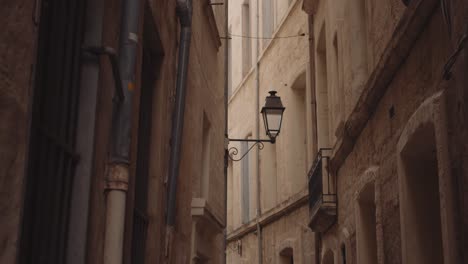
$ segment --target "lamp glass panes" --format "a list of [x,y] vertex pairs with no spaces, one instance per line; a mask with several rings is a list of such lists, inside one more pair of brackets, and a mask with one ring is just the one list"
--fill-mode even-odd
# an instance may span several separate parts
[[276,96],[277,91],[269,91],[270,95],[266,99],[265,105],[261,111],[263,117],[266,133],[270,138],[272,142],[275,142],[276,137],[279,135],[281,129],[283,114],[285,110],[285,107],[283,107],[280,97]]

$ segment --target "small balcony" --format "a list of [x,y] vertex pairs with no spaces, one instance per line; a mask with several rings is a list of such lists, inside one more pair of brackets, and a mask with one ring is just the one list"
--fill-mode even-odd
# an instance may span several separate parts
[[329,172],[328,165],[330,158],[331,149],[321,148],[317,154],[317,158],[308,174],[309,200],[309,226],[313,232],[325,233],[337,220],[337,202],[336,181]]

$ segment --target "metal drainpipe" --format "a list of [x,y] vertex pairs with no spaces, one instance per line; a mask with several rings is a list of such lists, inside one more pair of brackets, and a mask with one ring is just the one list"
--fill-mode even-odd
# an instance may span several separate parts
[[[259,219],[261,215],[261,201],[260,196],[261,198],[260,190],[261,192],[260,179],[260,171],[259,164],[260,166],[259,158],[260,153],[257,149],[256,154],[256,164],[257,172],[256,170],[257,194],[256,200],[257,206],[257,214],[256,218],[258,251],[258,263],[260,264],[263,262],[262,239],[262,231]],[[256,65],[256,104],[255,108],[256,118],[256,134],[258,139],[260,135],[259,120],[259,113],[258,115],[259,107],[259,91],[260,87],[259,70],[260,66],[259,55],[260,50],[259,43],[259,39],[257,38],[256,41],[256,59],[255,57]],[[256,13],[256,32],[259,37],[259,2],[257,2]]]
[[224,0],[225,22],[225,29],[224,58],[224,94],[224,116],[225,120],[224,129],[225,140],[224,145],[225,149],[224,154],[224,189],[225,221],[225,225],[223,237],[223,246],[224,254],[223,263],[225,264],[227,261],[227,237],[228,199],[227,193],[228,189],[228,167],[229,155],[228,146],[229,142],[228,129],[228,100],[229,92],[228,94],[229,86],[229,59],[229,52],[228,48],[230,39],[229,38],[229,27],[228,8],[229,0]]
[[315,156],[318,151],[318,145],[317,114],[316,90],[315,67],[315,48],[314,25],[313,23],[314,19],[313,14],[308,16],[309,40],[309,46],[310,74],[312,81],[310,82],[311,86],[311,93],[312,115],[312,139],[313,155],[314,155],[312,160],[315,160]]
[[170,156],[169,171],[169,185],[167,203],[167,209],[166,226],[167,224],[165,247],[165,256],[169,256],[170,247],[174,230],[175,222],[177,190],[181,149],[182,136],[183,132],[185,105],[185,100],[188,68],[192,29],[191,30],[192,16],[192,0],[177,0],[177,14],[179,18],[181,27],[177,72],[176,89],[175,108],[173,114],[171,141],[172,145]]
[[128,188],[130,157],[133,97],[135,85],[135,72],[136,58],[138,49],[139,23],[141,1],[137,0],[124,0],[122,7],[119,50],[119,62],[124,96],[123,100],[118,101],[114,101],[111,142],[110,161],[108,168],[105,188],[107,193],[106,206],[106,221],[104,247],[104,264],[118,264],[122,263],[125,217],[126,197]]

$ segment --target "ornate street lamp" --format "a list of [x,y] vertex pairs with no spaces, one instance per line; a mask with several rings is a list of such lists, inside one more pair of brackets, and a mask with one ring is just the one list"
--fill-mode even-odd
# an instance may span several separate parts
[[261,112],[263,116],[266,134],[270,137],[271,143],[275,143],[277,135],[279,135],[282,123],[283,114],[285,110],[285,107],[283,107],[280,97],[276,96],[277,91],[269,91],[270,95],[266,99],[265,105],[262,109]]
[[229,158],[234,161],[239,161],[246,156],[249,151],[255,146],[257,145],[260,150],[263,149],[264,145],[263,142],[269,142],[275,145],[276,139],[280,132],[282,123],[283,115],[285,108],[282,104],[280,96],[276,96],[277,91],[269,91],[270,95],[266,97],[265,105],[262,108],[261,113],[263,117],[266,134],[270,139],[228,139],[229,142],[233,141],[242,142],[255,142],[238,160],[233,157],[238,154],[238,149],[234,147],[229,149]]

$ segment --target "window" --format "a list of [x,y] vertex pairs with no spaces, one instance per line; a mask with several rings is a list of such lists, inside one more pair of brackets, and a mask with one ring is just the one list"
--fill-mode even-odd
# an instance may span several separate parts
[[[249,162],[250,158],[248,153],[241,161],[241,203],[242,219],[242,223],[247,223],[250,219],[249,210],[250,212],[250,190],[249,192],[250,184],[250,166]],[[241,142],[241,153],[247,153],[249,146],[248,142]]]
[[[273,32],[274,28],[274,10],[273,1],[271,0],[264,0],[266,1],[262,1],[262,12],[263,12],[262,16],[263,30],[263,38],[269,38],[272,37]],[[270,39],[263,39],[263,44],[264,48],[267,46],[270,41]]]
[[[242,67],[242,71],[244,77],[250,70],[252,63],[252,39],[248,37],[244,37],[242,41]],[[242,35],[245,36],[251,36],[251,19],[250,6],[249,1],[246,1],[242,6]]]
[[346,264],[347,263],[346,260],[347,256],[346,253],[346,247],[344,243],[343,245],[342,243],[341,248],[342,264]]
[[335,32],[333,40],[333,52],[334,66],[333,64],[334,70],[333,87],[334,93],[334,109],[336,109],[336,113],[334,113],[334,131],[338,128],[339,124],[344,118],[344,105],[345,103],[344,98],[344,94],[343,85],[341,85],[341,81],[342,77],[340,65],[341,65],[339,50],[338,34]]
[[320,31],[319,38],[317,43],[316,58],[316,92],[317,114],[317,121],[318,143],[319,148],[325,148],[329,147],[330,140],[329,129],[329,106],[328,83],[327,60],[327,52],[326,41],[325,24],[323,24]]
[[37,63],[35,81],[28,159],[24,202],[24,206],[18,263],[48,263],[53,264],[66,263],[67,237],[69,226],[70,205],[74,174],[80,160],[76,145],[78,118],[80,114],[79,100],[80,94],[80,70],[82,37],[84,1],[72,0],[64,2],[56,0],[42,1],[43,5],[39,33]]
[[294,264],[294,258],[293,249],[289,247],[285,249],[283,249],[280,253],[280,264]]
[[[233,71],[232,50],[232,41],[228,39],[226,39],[227,46],[228,50],[228,73],[228,100],[231,96],[233,91],[232,92],[232,87],[233,77],[232,79]],[[228,35],[230,36],[232,32],[231,30],[232,28],[231,24],[229,27]]]
[[162,58],[162,52],[161,43],[154,40],[159,38],[158,33],[153,22],[152,16],[145,16],[144,23],[141,75],[141,89],[139,111],[136,170],[134,177],[135,181],[134,186],[133,221],[131,244],[131,263],[138,264],[145,263],[146,242],[148,226],[148,184],[150,172],[151,143],[153,122],[153,95],[156,91],[155,87],[155,83],[158,78],[158,74]]
[[358,256],[358,262],[364,264],[372,264],[377,263],[377,247],[376,224],[376,212],[374,184],[367,184],[361,192],[358,199],[358,217],[357,234]]
[[334,264],[334,255],[332,250],[328,249],[325,253],[323,257],[322,263],[325,264]]
[[406,245],[406,253],[403,257],[403,263],[419,264],[428,263],[433,264],[438,263],[444,263],[443,245],[439,189],[439,173],[435,131],[433,123],[421,125],[408,140],[401,153],[402,176],[400,174],[401,188],[400,199],[401,205],[400,209],[403,216],[401,225],[407,230],[402,232],[402,239],[403,245]]
[[306,72],[304,71],[295,79],[291,86],[291,90],[289,111],[285,112],[287,123],[284,124],[289,128],[285,130],[285,140],[290,147],[286,152],[287,153],[284,158],[286,162],[285,166],[287,174],[291,175],[290,178],[292,190],[291,194],[298,192],[306,185],[306,178],[302,175],[307,175],[306,166],[306,134],[307,125],[306,118]]
[[209,193],[210,170],[210,148],[211,134],[210,136],[211,130],[211,125],[205,113],[204,112],[203,119],[203,128],[202,151],[202,164],[201,187],[201,197],[207,199],[208,201]]

